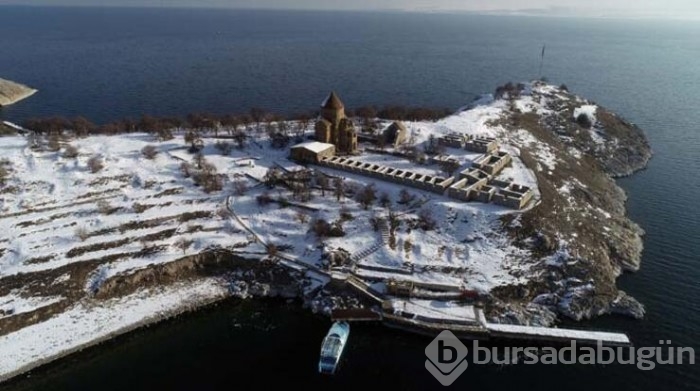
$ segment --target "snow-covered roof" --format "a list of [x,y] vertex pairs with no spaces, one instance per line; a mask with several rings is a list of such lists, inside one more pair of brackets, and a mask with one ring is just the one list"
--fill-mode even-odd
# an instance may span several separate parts
[[319,153],[327,150],[331,148],[335,148],[333,144],[323,143],[314,141],[312,142],[307,142],[295,145],[291,149],[303,148],[311,151],[315,153]]

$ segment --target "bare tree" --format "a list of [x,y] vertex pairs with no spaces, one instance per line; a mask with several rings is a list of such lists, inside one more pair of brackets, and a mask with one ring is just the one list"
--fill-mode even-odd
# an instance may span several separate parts
[[342,178],[339,177],[334,179],[334,193],[337,199],[337,201],[340,201],[345,195],[345,186],[344,182]]
[[57,133],[50,133],[48,137],[48,144],[47,144],[49,151],[55,152],[60,150],[60,135]]
[[95,127],[95,125],[87,119],[81,116],[72,119],[72,127],[77,137],[84,137],[88,135]]
[[190,239],[180,238],[174,244],[175,247],[183,251],[183,254],[186,254],[187,249],[193,245],[194,241]]
[[185,134],[184,139],[185,143],[191,145],[189,150],[191,153],[195,153],[199,152],[203,149],[204,145],[200,132],[196,130],[190,130]]
[[267,112],[264,110],[260,108],[251,108],[249,113],[251,120],[255,123],[256,127],[255,128],[257,132],[261,132],[261,123],[265,121],[269,116]]
[[300,211],[296,213],[295,217],[300,224],[304,224],[308,222],[309,218],[309,216],[303,212]]
[[317,184],[321,189],[322,197],[325,197],[325,191],[329,184],[328,178],[322,173],[318,174],[316,180]]
[[234,141],[239,149],[243,149],[245,147],[245,143],[247,138],[247,136],[245,132],[241,130],[235,130],[232,137]]
[[364,186],[361,191],[357,193],[356,199],[363,207],[366,211],[376,199],[376,189],[373,183],[368,185]]

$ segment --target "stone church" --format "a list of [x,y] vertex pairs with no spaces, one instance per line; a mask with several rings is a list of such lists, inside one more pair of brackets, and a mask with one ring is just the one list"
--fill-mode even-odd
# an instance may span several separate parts
[[321,114],[315,126],[315,135],[316,141],[335,145],[337,154],[355,154],[357,151],[358,138],[352,121],[346,117],[345,112],[344,105],[335,92],[331,92],[327,99],[323,103],[321,107]]

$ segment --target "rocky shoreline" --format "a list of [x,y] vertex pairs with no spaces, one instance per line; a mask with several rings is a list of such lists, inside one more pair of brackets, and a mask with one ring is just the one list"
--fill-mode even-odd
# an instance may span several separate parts
[[[492,316],[506,323],[553,325],[560,316],[578,321],[606,314],[621,314],[638,319],[644,316],[644,305],[616,287],[616,280],[622,273],[637,271],[640,267],[644,231],[626,216],[626,194],[613,179],[631,175],[645,168],[653,154],[642,130],[607,110],[568,92],[565,87],[533,90],[532,98],[540,108],[538,113],[524,112],[513,106],[500,121],[507,133],[520,147],[524,162],[536,173],[545,207],[534,208],[518,219],[504,218],[505,229],[521,247],[530,251],[538,261],[538,274],[524,287],[507,287],[495,295]],[[540,157],[543,143],[556,162],[556,169],[548,169]],[[584,107],[594,108],[585,115],[593,118],[576,118],[577,111]],[[523,130],[534,136],[535,140],[520,137]]]

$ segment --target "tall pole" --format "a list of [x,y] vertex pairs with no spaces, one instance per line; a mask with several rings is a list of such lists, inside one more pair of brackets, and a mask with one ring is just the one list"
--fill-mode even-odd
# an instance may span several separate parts
[[541,53],[541,59],[539,71],[539,78],[542,79],[542,77],[543,65],[545,56],[546,44],[543,44],[542,50]]

